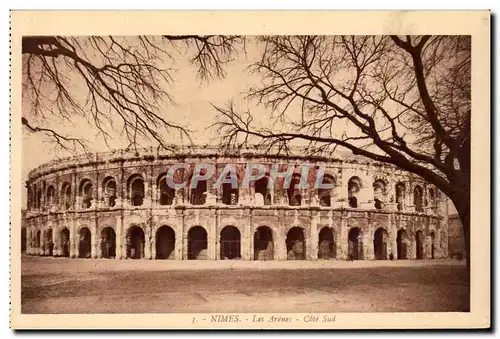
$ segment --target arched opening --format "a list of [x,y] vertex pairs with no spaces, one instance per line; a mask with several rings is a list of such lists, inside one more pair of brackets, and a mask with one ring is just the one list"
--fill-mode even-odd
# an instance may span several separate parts
[[226,226],[221,230],[220,235],[220,259],[226,260],[229,259],[241,259],[241,237],[240,232],[237,227],[231,226]]
[[36,206],[37,208],[41,208],[41,201],[42,193],[41,189],[38,189],[36,197]]
[[90,258],[91,256],[91,231],[86,227],[84,227],[80,229],[79,233],[79,237],[78,256],[80,258]]
[[327,227],[323,227],[319,234],[319,240],[318,249],[319,247],[318,258],[321,259],[330,259],[336,257],[336,250],[335,237],[333,228]]
[[175,248],[175,231],[171,227],[164,225],[159,228],[156,234],[156,259],[173,259],[175,256],[174,252]]
[[104,200],[107,207],[114,207],[116,204],[117,192],[117,188],[116,181],[111,177],[107,177],[103,182],[103,190]]
[[175,197],[175,189],[169,186],[167,181],[167,177],[166,176],[162,176],[159,181],[158,185],[159,193],[159,204],[162,205],[172,205]]
[[255,182],[255,205],[259,206],[264,205],[271,205],[272,203],[271,191],[269,187],[270,185],[270,181],[269,176],[266,175]]
[[377,180],[373,183],[374,195],[374,207],[377,209],[382,209],[384,208],[384,204],[386,191],[386,187],[385,183],[381,180]]
[[413,200],[414,200],[415,210],[418,212],[422,212],[423,210],[423,203],[422,201],[423,191],[421,187],[417,185],[414,189]]
[[61,231],[60,235],[61,247],[61,255],[64,257],[69,257],[70,255],[70,232],[68,228],[64,227]]
[[82,208],[89,208],[92,206],[93,196],[93,186],[90,180],[86,179],[81,182],[79,192],[80,197],[81,195],[82,201]]
[[287,192],[290,206],[300,206],[301,204],[302,198],[300,186],[301,175],[297,173],[292,176],[291,180],[290,185]]
[[102,258],[115,258],[116,256],[116,235],[114,229],[111,227],[105,227],[101,232],[101,254]]
[[274,260],[274,255],[273,236],[272,231],[269,227],[265,226],[261,226],[256,229],[254,236],[254,260]]
[[[239,192],[238,187],[233,187],[232,183],[230,182],[226,182],[222,184],[222,203],[228,205],[237,205],[239,198]],[[231,172],[227,174],[226,179],[230,179],[231,177]],[[237,177],[236,182],[237,185],[239,181]]]
[[363,235],[361,231],[358,227],[354,227],[349,230],[348,237],[348,258],[351,260],[362,260],[363,258],[363,238],[362,240]]
[[405,187],[403,183],[398,183],[396,186],[395,191],[396,189],[396,199],[397,207],[398,211],[402,211],[405,207]]
[[287,256],[287,260],[306,260],[306,245],[304,233],[303,229],[299,227],[293,227],[288,231],[286,239]]
[[401,229],[397,231],[397,239],[396,237],[397,245],[397,258],[400,260],[405,260],[408,258],[407,249],[407,234],[405,230]]
[[436,207],[435,192],[433,188],[429,188],[428,192],[429,198],[429,199],[428,203],[432,210],[435,210]]
[[[53,249],[54,245],[52,239],[53,236],[51,228],[48,228],[45,233],[45,242],[44,240],[45,245],[45,249],[47,253],[48,256],[52,256],[53,254]],[[44,253],[45,255],[45,250]]]
[[433,230],[430,235],[431,237],[431,259],[435,259],[436,258],[435,255],[436,243],[435,234]]
[[[330,207],[332,204],[331,205],[332,188],[319,188],[318,191],[318,197],[320,206],[326,207]],[[327,185],[331,185],[335,183],[334,178],[330,175],[326,174],[323,178],[322,184]]]
[[207,259],[207,251],[208,247],[207,238],[207,232],[203,227],[199,226],[193,226],[188,232],[188,260],[196,260]]
[[416,259],[423,259],[424,251],[424,237],[423,232],[419,230],[420,231],[417,231],[415,235],[416,245]]
[[70,209],[72,204],[71,189],[71,185],[67,182],[65,182],[62,186],[61,194],[62,200],[62,205],[65,210],[66,210]]
[[140,259],[144,257],[145,237],[144,231],[141,227],[137,226],[131,226],[128,231],[126,239],[127,249],[127,258],[136,259]]
[[353,208],[357,208],[358,206],[358,197],[362,187],[362,183],[360,178],[356,176],[355,177],[351,177],[348,182],[348,195],[349,207]]
[[[205,180],[201,180],[196,183],[196,187],[191,187],[190,185],[190,201],[191,205],[204,205],[206,202],[207,185],[207,181]],[[200,175],[205,175],[207,170],[203,169],[200,171]],[[192,178],[191,176],[189,183],[190,182],[191,185]]]
[[54,186],[50,185],[47,189],[46,198],[47,199],[46,204],[49,207],[53,206],[55,203],[55,191]]
[[384,228],[379,228],[375,231],[374,236],[373,244],[374,246],[374,255],[376,260],[387,260],[388,258],[388,250],[389,236],[387,232]]
[[142,176],[138,174],[135,174],[130,177],[128,181],[129,192],[129,196],[130,200],[132,206],[142,206],[144,201],[145,193],[145,189],[144,180]]

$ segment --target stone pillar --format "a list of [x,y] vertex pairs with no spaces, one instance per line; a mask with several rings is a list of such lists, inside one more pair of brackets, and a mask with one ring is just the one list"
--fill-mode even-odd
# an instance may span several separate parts
[[241,237],[241,256],[242,260],[253,260],[253,237],[251,224],[252,217],[251,213],[249,209],[245,209],[246,222],[242,228]]
[[411,237],[409,240],[410,249],[409,258],[414,260],[418,257],[416,256],[417,252],[417,244],[414,232],[412,232],[408,235]]
[[318,258],[318,249],[319,251],[318,244],[319,240],[318,236],[318,232],[319,214],[318,210],[311,210],[310,227],[310,232],[309,245],[307,249],[308,253],[307,259],[313,260],[317,260]]
[[152,240],[152,229],[151,224],[152,223],[148,222],[144,224],[145,239],[144,248],[143,256],[144,254],[144,259],[151,260],[152,258],[152,251],[151,249],[153,241]]
[[366,246],[366,252],[364,256],[365,261],[366,260],[373,260],[375,259],[374,250],[374,234],[375,232],[372,220],[369,217],[368,222],[368,230],[367,234],[363,235],[365,236],[363,241],[364,245],[365,248]]
[[115,223],[115,227],[116,247],[115,251],[116,253],[116,259],[122,259],[123,257],[123,226],[122,219],[119,215],[119,217],[116,217]]
[[184,218],[184,214],[185,210],[182,210],[181,223],[178,230],[176,230],[175,245],[175,259],[177,260],[181,260],[185,259],[183,254],[187,252],[184,248],[184,245],[187,244],[187,233],[185,230]]
[[212,260],[218,260],[219,257],[217,255],[219,251],[219,236],[217,231],[218,227],[219,217],[219,211],[218,209],[212,212],[210,218],[212,220],[207,220],[207,259]]
[[91,258],[97,258],[98,252],[99,242],[97,232],[97,227],[94,226],[90,228],[91,230]]
[[391,238],[392,246],[391,251],[393,254],[395,259],[398,259],[397,242],[397,233],[398,231],[396,223],[393,220],[393,214],[391,214],[388,219],[389,219],[389,225],[391,232]]
[[60,249],[59,243],[60,245],[59,236],[59,229],[58,227],[54,227],[52,230],[52,239],[51,239],[53,246],[52,256],[56,257],[60,255],[60,253],[59,247]]
[[276,231],[276,237],[277,238],[273,239],[274,243],[274,247],[275,251],[274,256],[275,260],[286,260],[287,258],[286,245],[286,237],[285,226],[283,222],[284,218],[284,213],[283,209],[278,211],[279,215],[279,220],[278,227]]
[[73,220],[70,224],[70,242],[69,246],[70,250],[70,258],[74,258],[78,257],[78,249],[79,237],[77,233],[77,227],[76,222],[77,221]]
[[337,243],[336,245],[338,253],[337,258],[340,260],[345,260],[347,259],[348,251],[348,231],[347,220],[346,218],[342,216],[340,222],[339,235],[337,238]]

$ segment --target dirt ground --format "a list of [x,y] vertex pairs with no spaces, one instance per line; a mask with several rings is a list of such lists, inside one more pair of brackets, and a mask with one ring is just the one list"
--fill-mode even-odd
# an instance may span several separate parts
[[450,311],[461,312],[469,310],[468,282],[466,268],[463,263],[454,261],[376,261],[350,262],[332,261],[292,262],[196,261],[98,260],[46,258],[22,256],[22,313],[172,313],[195,312],[373,312],[437,312]]

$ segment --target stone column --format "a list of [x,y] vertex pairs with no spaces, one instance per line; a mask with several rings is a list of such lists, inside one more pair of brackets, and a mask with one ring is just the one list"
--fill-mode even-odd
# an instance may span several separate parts
[[311,210],[310,227],[310,231],[309,246],[307,246],[308,254],[307,259],[313,260],[317,260],[318,258],[318,241],[319,243],[318,232],[319,214],[318,210]]
[[58,227],[54,227],[52,231],[52,239],[51,239],[53,246],[53,251],[52,256],[57,257],[61,254],[60,253],[59,247],[60,249],[59,243],[60,245],[59,236],[59,229]]
[[274,243],[274,251],[275,249],[274,256],[275,260],[286,260],[287,258],[286,243],[286,237],[285,226],[283,222],[284,218],[284,213],[283,209],[278,211],[279,215],[279,220],[278,227],[276,231],[276,237],[277,238],[273,239]]
[[69,245],[70,255],[71,258],[75,258],[78,257],[78,249],[79,237],[77,233],[77,228],[76,221],[72,220],[70,224],[70,237],[69,241],[70,241]]
[[396,223],[394,222],[393,221],[393,214],[391,214],[388,219],[389,219],[389,226],[391,230],[391,234],[392,248],[391,250],[393,254],[395,259],[398,259],[397,241],[397,232],[398,232]]
[[144,248],[143,256],[144,254],[144,259],[151,260],[152,256],[152,252],[151,249],[153,241],[152,240],[151,224],[152,223],[148,222],[144,224],[145,239]]
[[115,227],[116,247],[115,251],[116,253],[116,259],[122,259],[124,258],[123,253],[124,242],[123,241],[123,227],[122,216],[121,218],[120,216],[116,218],[115,223]]
[[345,217],[341,217],[340,223],[339,234],[337,238],[336,237],[337,245],[336,243],[337,253],[337,258],[340,260],[345,260],[347,259],[348,245],[348,237],[347,220]]
[[249,209],[245,209],[246,222],[243,228],[241,235],[241,254],[242,260],[253,260],[253,237],[251,223],[252,225],[252,217],[251,213]]
[[364,257],[365,260],[373,260],[375,259],[374,250],[374,232],[375,232],[373,224],[371,218],[369,218],[368,223],[368,230],[367,234],[365,234],[364,242],[366,249],[366,253]]
[[176,231],[175,244],[175,259],[178,260],[182,260],[187,258],[184,258],[184,253],[186,253],[184,246],[187,242],[187,235],[185,231],[184,218],[184,214],[185,210],[182,210],[181,223]]
[[207,220],[207,229],[208,227],[207,234],[207,259],[212,260],[219,260],[217,255],[219,250],[219,238],[217,233],[219,218],[219,211],[218,209],[212,212],[210,218],[212,220]]
[[95,225],[89,229],[91,229],[91,258],[97,258],[98,252],[99,242],[97,234],[97,228]]

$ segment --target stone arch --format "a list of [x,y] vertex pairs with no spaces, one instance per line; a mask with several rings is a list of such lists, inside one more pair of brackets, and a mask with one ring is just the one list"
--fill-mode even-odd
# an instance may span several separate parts
[[288,187],[287,194],[290,207],[291,206],[301,206],[302,202],[302,193],[300,188],[299,187],[301,178],[301,174],[295,172],[292,176],[289,188]]
[[352,176],[348,181],[348,197],[349,207],[353,208],[357,208],[358,207],[359,199],[359,194],[361,190],[363,187],[363,183],[361,179],[357,176]]
[[[318,188],[317,191],[320,206],[328,207],[332,206],[331,202],[332,198],[332,194],[333,188]],[[325,174],[322,181],[322,184],[333,184],[335,187],[335,179],[333,175],[329,174]]]
[[414,188],[413,196],[413,200],[415,208],[415,211],[419,212],[423,212],[423,200],[422,202],[423,196],[423,191],[421,186],[420,185],[416,185]]
[[175,258],[175,232],[173,228],[167,225],[163,225],[157,230],[156,235],[156,259],[171,259]]
[[101,230],[101,240],[100,244],[101,250],[101,257],[104,258],[115,258],[116,256],[116,235],[115,230],[111,227],[106,227]]
[[382,227],[378,227],[380,228],[377,228],[374,234],[373,244],[374,252],[374,258],[377,260],[387,260],[388,258],[389,235],[387,231]]
[[61,256],[64,257],[69,257],[70,255],[71,241],[70,235],[70,231],[67,227],[63,227],[60,232],[60,236]]
[[422,231],[420,230],[419,230],[415,233],[416,251],[416,259],[423,259],[424,257],[424,235]]
[[128,193],[128,197],[132,206],[142,206],[144,202],[145,194],[145,185],[143,175],[136,173],[128,177],[127,183]]
[[348,236],[348,256],[349,260],[363,260],[363,234],[360,228],[356,227],[352,227],[349,231]]
[[145,233],[142,227],[135,225],[131,225],[127,231],[126,238],[126,257],[133,259],[140,259],[144,258],[145,254],[144,250],[145,244]]
[[49,208],[50,207],[55,204],[55,198],[56,200],[55,193],[55,189],[53,185],[49,185],[47,188],[46,193],[46,204]]
[[290,229],[287,233],[286,240],[287,260],[306,260],[306,246],[305,233],[303,228],[296,226]]
[[326,226],[321,229],[319,233],[318,248],[318,259],[327,259],[336,258],[336,252],[335,233],[333,228]]
[[201,226],[194,226],[189,229],[188,234],[188,260],[204,259],[208,258],[207,254],[208,248],[208,235],[206,230]]
[[107,207],[113,207],[116,205],[117,193],[117,184],[115,179],[111,176],[107,176],[103,181],[103,198]]
[[172,205],[176,194],[176,190],[168,185],[167,177],[167,173],[164,173],[159,176],[157,181],[158,193],[158,201],[160,205]]
[[401,260],[405,260],[408,259],[408,239],[407,232],[403,229],[399,229],[397,233],[397,239],[396,237],[397,247],[397,259]]
[[65,210],[67,210],[71,208],[72,203],[72,199],[71,184],[68,182],[64,182],[62,185],[61,191],[62,205]]
[[254,235],[254,240],[253,238],[254,246],[254,260],[274,260],[274,249],[273,232],[271,228],[267,226],[260,226],[255,229]]
[[398,211],[400,211],[404,210],[405,206],[405,202],[406,190],[404,183],[400,182],[398,182],[395,186],[396,202]]
[[241,234],[238,228],[234,226],[225,226],[220,233],[220,259],[224,260],[227,259],[241,259]]
[[91,237],[92,235],[90,229],[84,226],[80,228],[78,233],[79,237],[78,248],[78,257],[81,258],[90,258],[91,256]]
[[374,196],[374,207],[377,209],[383,209],[384,207],[386,192],[386,182],[380,179],[376,179],[373,184]]
[[80,182],[79,189],[79,194],[82,199],[82,207],[85,208],[89,208],[92,206],[93,196],[93,185],[90,179],[84,179]]
[[255,205],[272,205],[273,198],[272,195],[273,193],[271,187],[273,187],[272,179],[266,172],[266,175],[255,182],[254,186],[255,188]]

